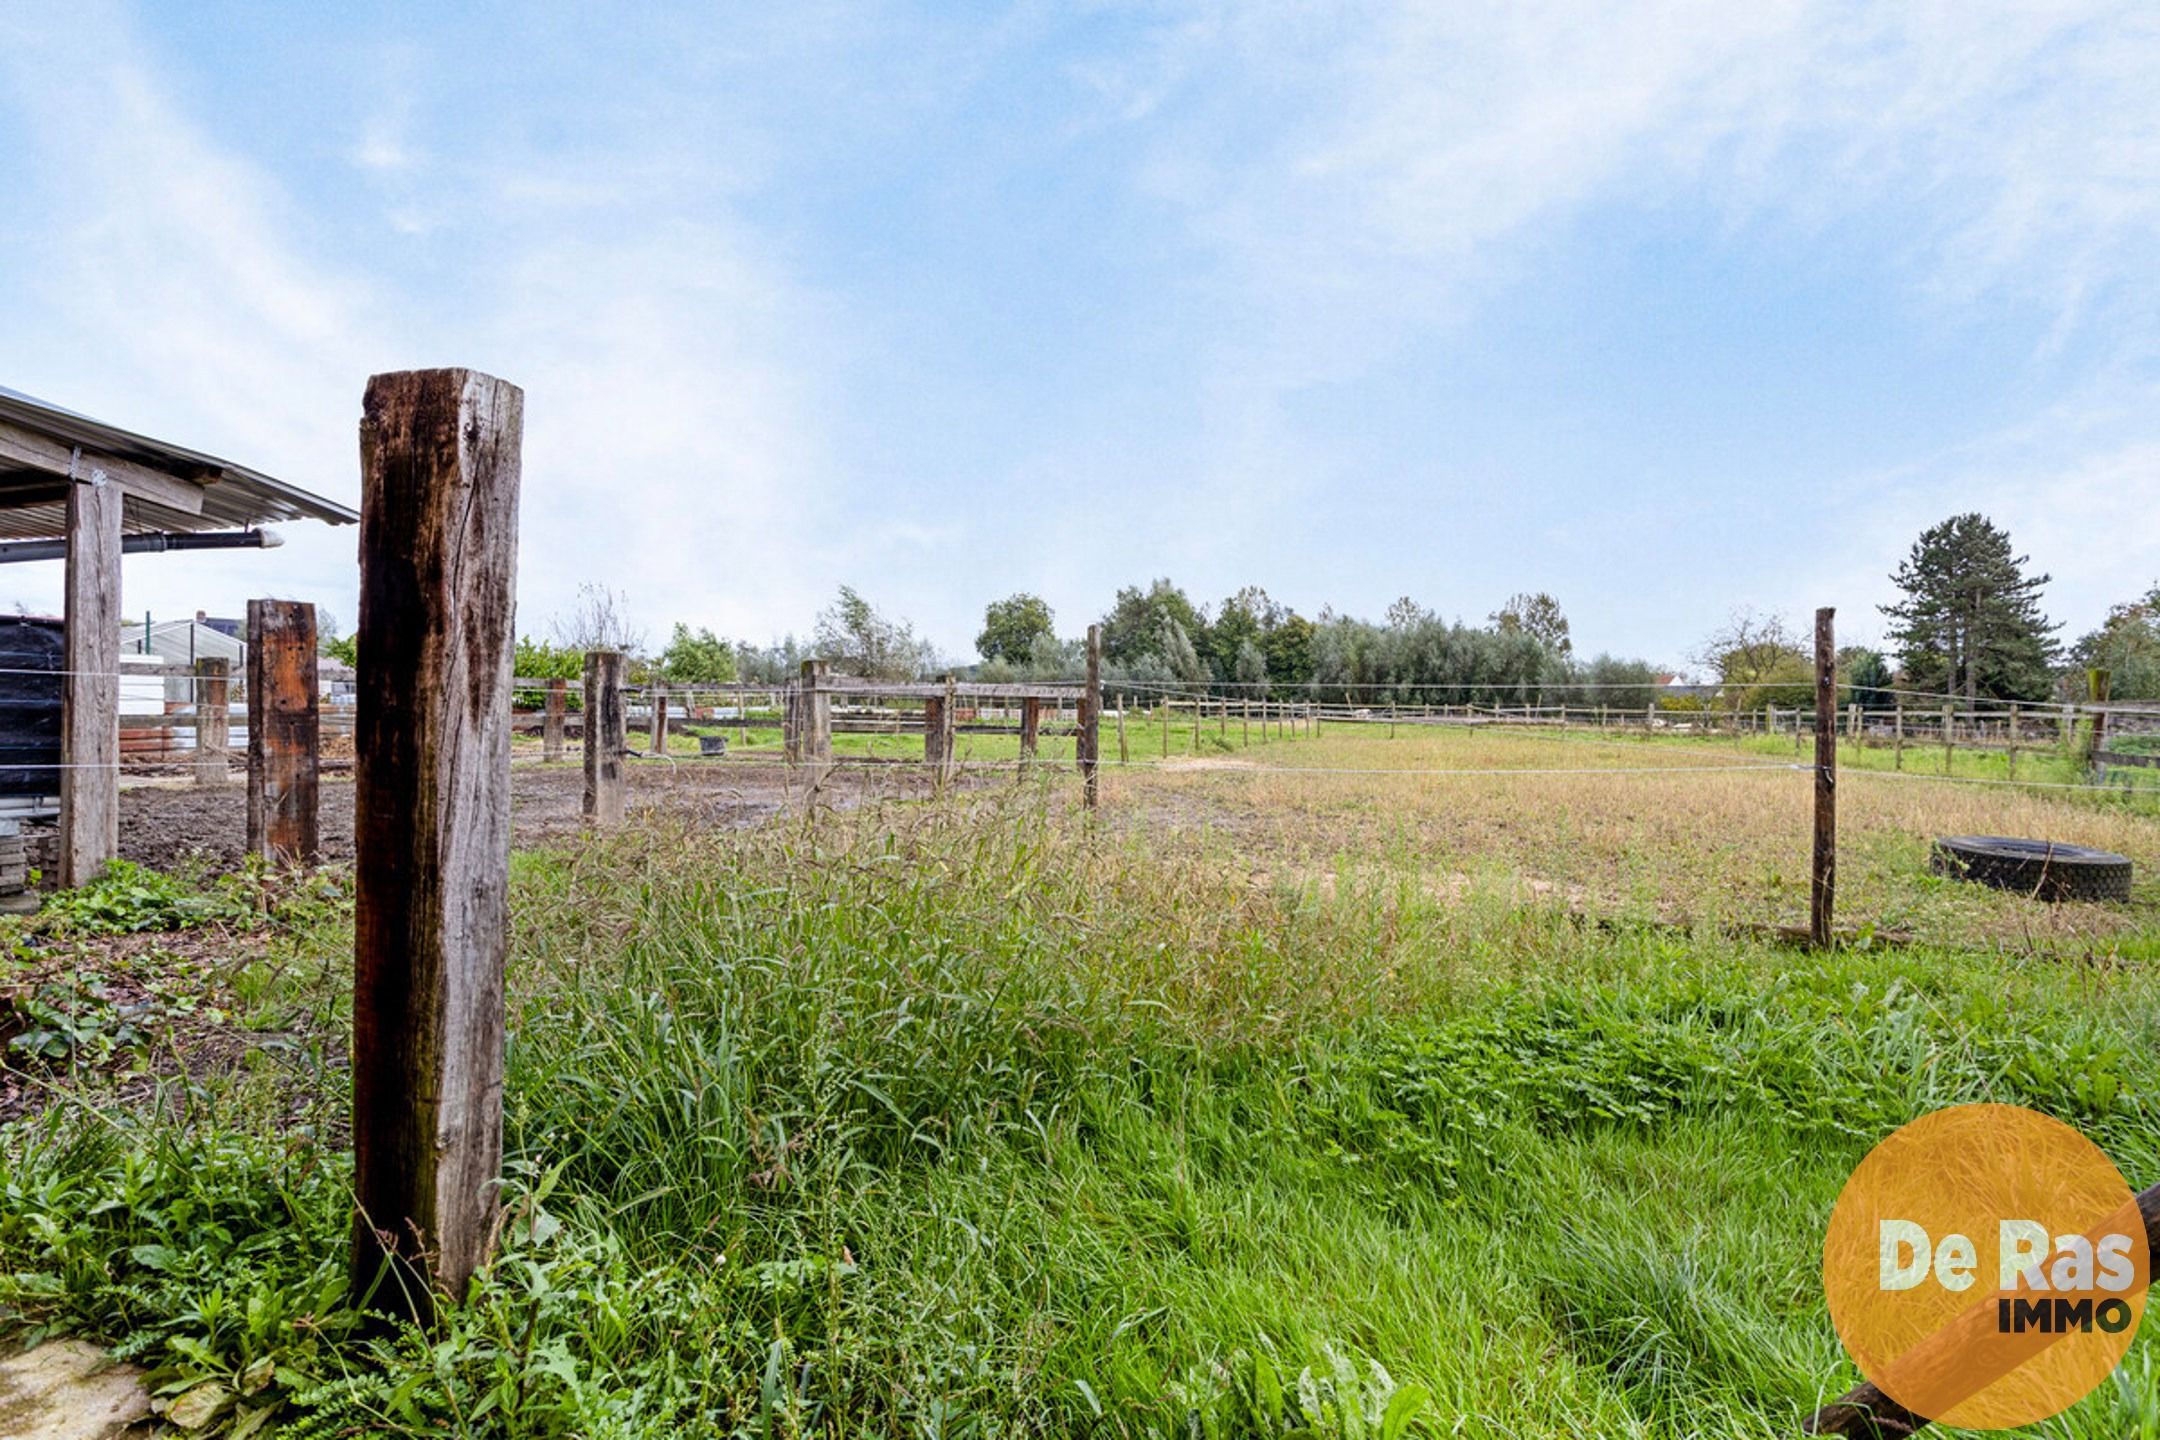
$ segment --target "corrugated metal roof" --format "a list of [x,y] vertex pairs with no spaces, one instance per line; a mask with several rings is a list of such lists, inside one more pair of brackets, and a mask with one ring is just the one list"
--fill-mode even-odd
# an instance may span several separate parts
[[[0,419],[65,444],[126,460],[200,484],[203,491],[202,512],[196,516],[161,506],[134,492],[127,499],[125,525],[130,532],[193,532],[232,529],[303,520],[318,520],[331,524],[358,523],[358,512],[248,467],[113,426],[0,385]],[[0,468],[0,538],[55,538],[64,534],[64,482],[37,470]]]

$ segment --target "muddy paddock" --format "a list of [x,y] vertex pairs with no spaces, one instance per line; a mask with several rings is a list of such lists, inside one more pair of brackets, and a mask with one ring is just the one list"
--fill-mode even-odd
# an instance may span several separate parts
[[[162,870],[197,867],[223,871],[239,864],[246,838],[246,786],[238,778],[223,787],[199,786],[182,779],[152,781],[123,788],[120,807],[120,852],[124,858]],[[627,770],[630,814],[665,808],[702,828],[744,828],[802,801],[802,775],[783,766],[686,762],[631,764]],[[583,781],[581,765],[520,762],[512,767],[513,845],[523,849],[575,831],[580,825]],[[322,777],[319,820],[325,861],[349,861],[353,856],[354,788],[349,773]],[[828,794],[834,803],[847,806],[865,798],[922,791],[925,779],[911,767],[840,768],[831,778]]]

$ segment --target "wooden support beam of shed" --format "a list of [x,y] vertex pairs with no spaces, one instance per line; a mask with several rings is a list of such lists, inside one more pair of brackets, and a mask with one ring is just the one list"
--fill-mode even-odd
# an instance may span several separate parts
[[190,515],[199,515],[203,507],[203,485],[218,478],[214,472],[199,479],[182,479],[134,462],[92,451],[85,451],[20,426],[0,420],[0,461],[76,480],[94,480],[99,476],[163,507]]
[[65,534],[63,732],[60,807],[59,881],[66,888],[94,881],[118,851],[119,669],[123,489],[109,480],[87,479],[68,486]]

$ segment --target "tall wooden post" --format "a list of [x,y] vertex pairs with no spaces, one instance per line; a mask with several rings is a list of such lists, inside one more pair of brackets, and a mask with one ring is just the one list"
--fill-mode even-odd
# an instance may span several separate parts
[[1126,731],[1126,712],[1129,702],[1128,697],[1120,696],[1116,713],[1116,729],[1119,764],[1130,764],[1130,755]]
[[314,606],[303,602],[252,599],[247,606],[247,707],[248,724],[247,851],[276,863],[314,864],[319,858],[319,816],[320,694]]
[[802,710],[799,700],[799,682],[790,679],[783,692],[781,724],[784,761],[790,765],[798,764],[802,760],[804,735]]
[[221,787],[227,782],[230,745],[230,660],[220,657],[199,657],[194,664],[196,735],[194,773],[196,784]]
[[649,754],[662,757],[667,754],[669,722],[669,700],[667,688],[663,681],[655,680],[649,687],[651,704]]
[[1943,775],[1950,775],[1952,768],[1953,745],[1954,739],[1954,704],[1946,701],[1941,708]]
[[1158,702],[1159,708],[1161,757],[1167,760],[1169,753],[1170,703],[1168,697],[1164,696]]
[[363,477],[356,772],[356,887],[353,1078],[356,1219],[351,1260],[354,1291],[419,1318],[461,1298],[495,1236],[502,1141],[505,957],[507,945],[514,591],[523,394],[515,385],[455,368],[375,376],[367,387],[361,433]]
[[64,888],[82,885],[96,879],[118,850],[119,680],[123,490],[100,471],[68,482],[65,505],[64,656],[60,790],[59,881]]
[[1893,769],[1901,771],[1905,734],[1904,713],[1901,699],[1896,704],[1893,720]]
[[[1101,642],[1100,625],[1089,625],[1086,638],[1085,678],[1077,716],[1078,731],[1076,753],[1083,780],[1084,807],[1092,809],[1098,805],[1101,696],[1100,686]],[[1121,709],[1120,716],[1121,755],[1123,743]]]
[[545,691],[545,709],[543,725],[543,760],[549,763],[562,761],[565,748],[567,697],[567,679],[558,677],[547,680]]
[[946,760],[946,748],[951,734],[947,721],[945,697],[940,693],[924,697],[924,761],[934,780],[943,778]]
[[801,689],[798,699],[798,724],[803,763],[807,766],[809,795],[813,802],[821,797],[832,767],[832,748],[830,722],[831,693],[826,684],[827,662],[820,658],[801,662]]
[[627,742],[627,718],[623,685],[625,664],[622,652],[595,649],[585,654],[582,725],[584,774],[582,812],[586,822],[603,828],[620,824],[625,817],[626,802],[623,766]]
[[2098,755],[2105,750],[2105,734],[2108,716],[2107,709],[2111,694],[2111,672],[2108,668],[2095,668],[2089,669],[2088,686],[2094,710],[2089,736],[2088,763],[2098,764]]
[[2016,779],[2021,738],[2020,731],[2020,709],[2014,702],[2010,707],[2006,728],[2008,778]]
[[1035,758],[1038,751],[1041,699],[1035,696],[1027,696],[1022,699],[1020,723],[1020,751],[1023,761],[1021,768],[1024,774],[1027,762]]
[[1834,609],[1827,606],[1816,611],[1815,640],[1815,765],[1813,845],[1810,904],[1810,940],[1820,949],[1831,943],[1834,910],[1836,859],[1836,775],[1837,761]]
[[940,747],[941,761],[937,778],[941,787],[957,774],[958,699],[956,678],[948,673],[943,679],[944,693],[941,708],[942,738]]

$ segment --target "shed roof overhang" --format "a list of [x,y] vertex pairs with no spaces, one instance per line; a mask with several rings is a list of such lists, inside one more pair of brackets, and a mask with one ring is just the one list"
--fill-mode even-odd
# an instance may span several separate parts
[[359,516],[351,509],[243,466],[107,424],[0,386],[0,539],[43,539],[64,537],[67,485],[100,474],[125,491],[123,529],[135,533],[191,533],[237,529],[307,519],[333,524],[357,523]]

